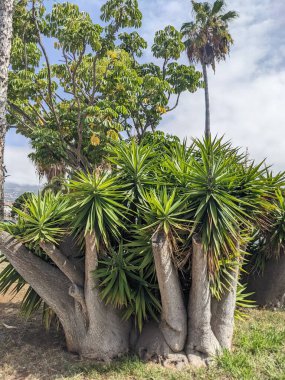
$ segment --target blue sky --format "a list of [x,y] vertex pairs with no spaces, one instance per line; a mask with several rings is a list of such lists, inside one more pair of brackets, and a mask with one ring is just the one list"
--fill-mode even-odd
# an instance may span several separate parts
[[[212,133],[221,135],[225,134],[227,138],[232,140],[233,144],[249,149],[251,156],[259,161],[264,158],[278,170],[285,170],[285,33],[285,0],[228,0],[228,8],[238,11],[240,15],[239,19],[232,23],[231,30],[235,43],[230,56],[227,61],[218,65],[215,76],[212,72],[209,74],[212,123]],[[190,0],[139,0],[139,4],[144,16],[141,33],[150,45],[156,30],[161,29],[170,24],[180,28],[182,23],[191,19]],[[177,109],[163,120],[160,128],[166,132],[176,134],[180,137],[202,136],[204,124],[204,95],[202,89],[194,94],[184,94]],[[23,184],[37,184],[38,180],[33,165],[26,156],[31,150],[28,143],[25,139],[11,131],[8,135],[6,141],[6,166],[9,174],[8,181]],[[78,4],[82,10],[88,11],[94,19],[98,19],[99,10],[104,1],[94,0],[75,0],[71,2]],[[146,52],[146,58],[150,60],[150,55]],[[186,62],[186,56],[182,59]]]

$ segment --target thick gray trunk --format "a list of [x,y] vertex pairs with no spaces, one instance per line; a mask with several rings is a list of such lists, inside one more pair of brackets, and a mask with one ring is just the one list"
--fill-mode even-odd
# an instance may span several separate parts
[[206,64],[202,64],[203,74],[205,86],[204,92],[205,90],[205,137],[208,138],[210,137],[210,110],[209,91],[208,80],[207,69]]
[[17,271],[31,286],[46,303],[52,308],[59,318],[65,331],[67,346],[70,351],[77,352],[79,343],[77,339],[78,335],[76,322],[73,318],[74,312],[74,303],[72,297],[69,296],[69,288],[71,284],[67,278],[56,268],[47,263],[27,250],[22,244],[15,240],[12,236],[5,232],[0,233],[0,250]]
[[7,93],[8,83],[8,71],[10,59],[10,55],[12,35],[13,1],[14,0],[0,0],[0,219],[3,219],[4,215],[4,186],[5,176],[4,157],[5,137],[7,129],[6,116]]
[[0,237],[0,250],[18,272],[31,286],[48,305],[52,308],[59,318],[65,333],[68,350],[79,354],[85,357],[108,361],[124,354],[128,351],[130,327],[129,323],[123,322],[118,312],[107,306],[100,300],[93,277],[93,271],[97,266],[97,252],[95,246],[93,233],[86,236],[86,254],[85,263],[86,267],[85,284],[81,287],[81,278],[78,273],[73,271],[73,267],[63,261],[63,253],[47,244],[43,246],[59,269],[47,263],[27,250],[22,244],[17,241],[6,232],[1,232]]
[[95,233],[88,233],[85,238],[86,247],[85,262],[85,282],[84,293],[88,318],[87,333],[82,345],[82,349],[81,354],[86,357],[90,357],[101,360],[109,360],[127,353],[129,349],[130,322],[123,322],[120,313],[110,306],[106,306],[100,298],[93,272],[98,267],[98,255],[95,242]]
[[[165,365],[181,367],[190,362],[193,366],[205,365],[207,358],[219,352],[221,347],[230,348],[233,329],[233,321],[236,293],[237,271],[232,274],[233,281],[231,291],[225,293],[219,302],[213,301],[212,308],[214,312],[211,316],[211,299],[207,267],[207,257],[203,251],[202,245],[197,237],[193,237],[192,276],[192,283],[189,299],[189,307],[188,340],[185,348],[186,312],[184,307],[180,285],[177,273],[171,261],[171,246],[164,233],[154,235],[152,241],[153,251],[162,301],[162,320],[160,324],[148,323],[144,326],[142,334],[131,343],[141,358],[155,360]],[[122,321],[119,312],[106,305],[101,301],[93,273],[98,264],[98,258],[94,234],[88,234],[85,239],[86,244],[84,284],[82,277],[70,264],[60,250],[47,244],[43,246],[48,255],[59,268],[49,264],[30,252],[26,248],[7,233],[3,231],[0,235],[0,249],[20,275],[26,280],[47,304],[53,309],[60,319],[65,333],[68,350],[78,353],[84,357],[107,361],[127,353],[130,345],[130,324]],[[187,356],[183,353],[186,348]]]
[[162,310],[160,328],[165,339],[170,348],[175,352],[183,350],[185,344],[187,332],[187,313],[185,307],[180,283],[177,271],[172,260],[172,250],[171,243],[163,231],[155,233],[152,239],[152,247],[157,277],[161,296],[162,306]]
[[167,367],[175,367],[179,369],[187,365],[188,361],[187,357],[184,352],[179,352],[179,353],[172,351],[167,343],[159,325],[154,322],[149,322],[144,325],[143,330],[136,343],[135,348],[136,353],[142,360],[147,361],[153,361],[157,363],[161,364]]
[[238,281],[239,271],[239,267],[237,264],[236,267],[229,271],[228,285],[228,290],[225,290],[220,299],[212,298],[212,319],[211,323],[213,331],[220,344],[221,348],[230,350],[232,346],[232,342],[234,327],[234,316],[236,304],[236,294]]
[[248,277],[243,279],[247,284],[247,290],[254,293],[251,297],[255,300],[258,305],[263,306],[283,308],[285,307],[285,255],[283,251],[279,258],[273,257],[266,261],[263,273],[249,273]]
[[220,346],[211,328],[211,296],[208,276],[207,263],[207,256],[203,250],[202,244],[196,235],[193,239],[192,271],[192,283],[189,296],[188,323],[188,338],[186,351],[190,362],[192,359],[192,355],[199,354],[209,356],[215,355],[220,350]]

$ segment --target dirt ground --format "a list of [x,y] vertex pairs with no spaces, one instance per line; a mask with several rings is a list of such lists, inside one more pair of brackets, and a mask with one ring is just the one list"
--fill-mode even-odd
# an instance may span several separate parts
[[62,374],[63,376],[66,365],[71,358],[71,355],[64,351],[63,338],[60,333],[53,328],[49,333],[45,331],[38,316],[35,317],[28,321],[19,315],[19,302],[20,296],[12,299],[8,296],[4,297],[0,296],[0,380],[45,379],[54,379],[54,371],[53,366],[56,366],[56,374],[59,375],[59,367],[62,367]]

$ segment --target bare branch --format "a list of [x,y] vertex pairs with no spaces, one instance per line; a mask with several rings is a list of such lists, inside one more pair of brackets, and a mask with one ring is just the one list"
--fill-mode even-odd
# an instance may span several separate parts
[[44,243],[43,241],[40,245],[41,247],[50,258],[57,266],[66,276],[71,282],[77,285],[82,286],[84,285],[84,278],[83,273],[79,272],[77,268],[71,263],[67,257],[62,254],[60,250],[56,248],[53,244],[49,243]]
[[37,256],[28,251],[24,246],[24,245],[15,239],[7,232],[2,232],[0,235],[0,250],[5,256],[15,269],[31,286],[38,294],[55,312],[60,318],[63,318],[67,312],[72,313],[74,303],[68,294],[68,291],[71,284],[69,280],[64,276],[62,272],[55,267],[49,264]]
[[52,111],[54,115],[58,127],[60,123],[58,117],[57,113],[54,106],[53,97],[52,82],[51,67],[48,56],[42,41],[40,29],[37,20],[35,8],[35,0],[33,0],[32,11],[32,13],[38,35],[38,42],[40,46],[44,56],[47,68],[48,74],[48,90],[51,108]]

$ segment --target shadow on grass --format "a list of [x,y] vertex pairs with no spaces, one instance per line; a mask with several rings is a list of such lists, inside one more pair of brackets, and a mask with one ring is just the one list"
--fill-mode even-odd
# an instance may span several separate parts
[[[111,379],[122,380],[133,379],[181,379],[181,376],[175,370],[167,370],[159,366],[143,363],[135,357],[127,357],[109,364],[98,363],[88,360],[82,360],[79,356],[70,354],[66,351],[63,333],[53,328],[48,332],[44,329],[41,323],[39,314],[28,321],[19,315],[19,304],[13,303],[0,303],[0,379],[18,380],[27,379],[32,380],[37,379],[44,380],[67,379],[96,379],[100,380]],[[189,371],[187,371],[187,379],[192,378]]]
[[187,380],[195,379],[214,380],[241,379],[245,380],[264,379],[285,380],[285,313],[281,311],[276,312],[265,310],[251,310],[247,320],[238,323],[235,335],[234,353],[226,352],[217,359],[216,363],[207,370],[195,370],[188,368],[182,372],[166,369],[156,365],[143,363],[134,357],[128,357],[110,364],[97,364],[92,361],[82,360],[76,355],[66,352],[63,334],[53,328],[47,333],[40,322],[40,316],[36,316],[27,322],[19,314],[19,303],[0,303],[0,379],[11,380],[57,380],[61,379],[84,380]]

